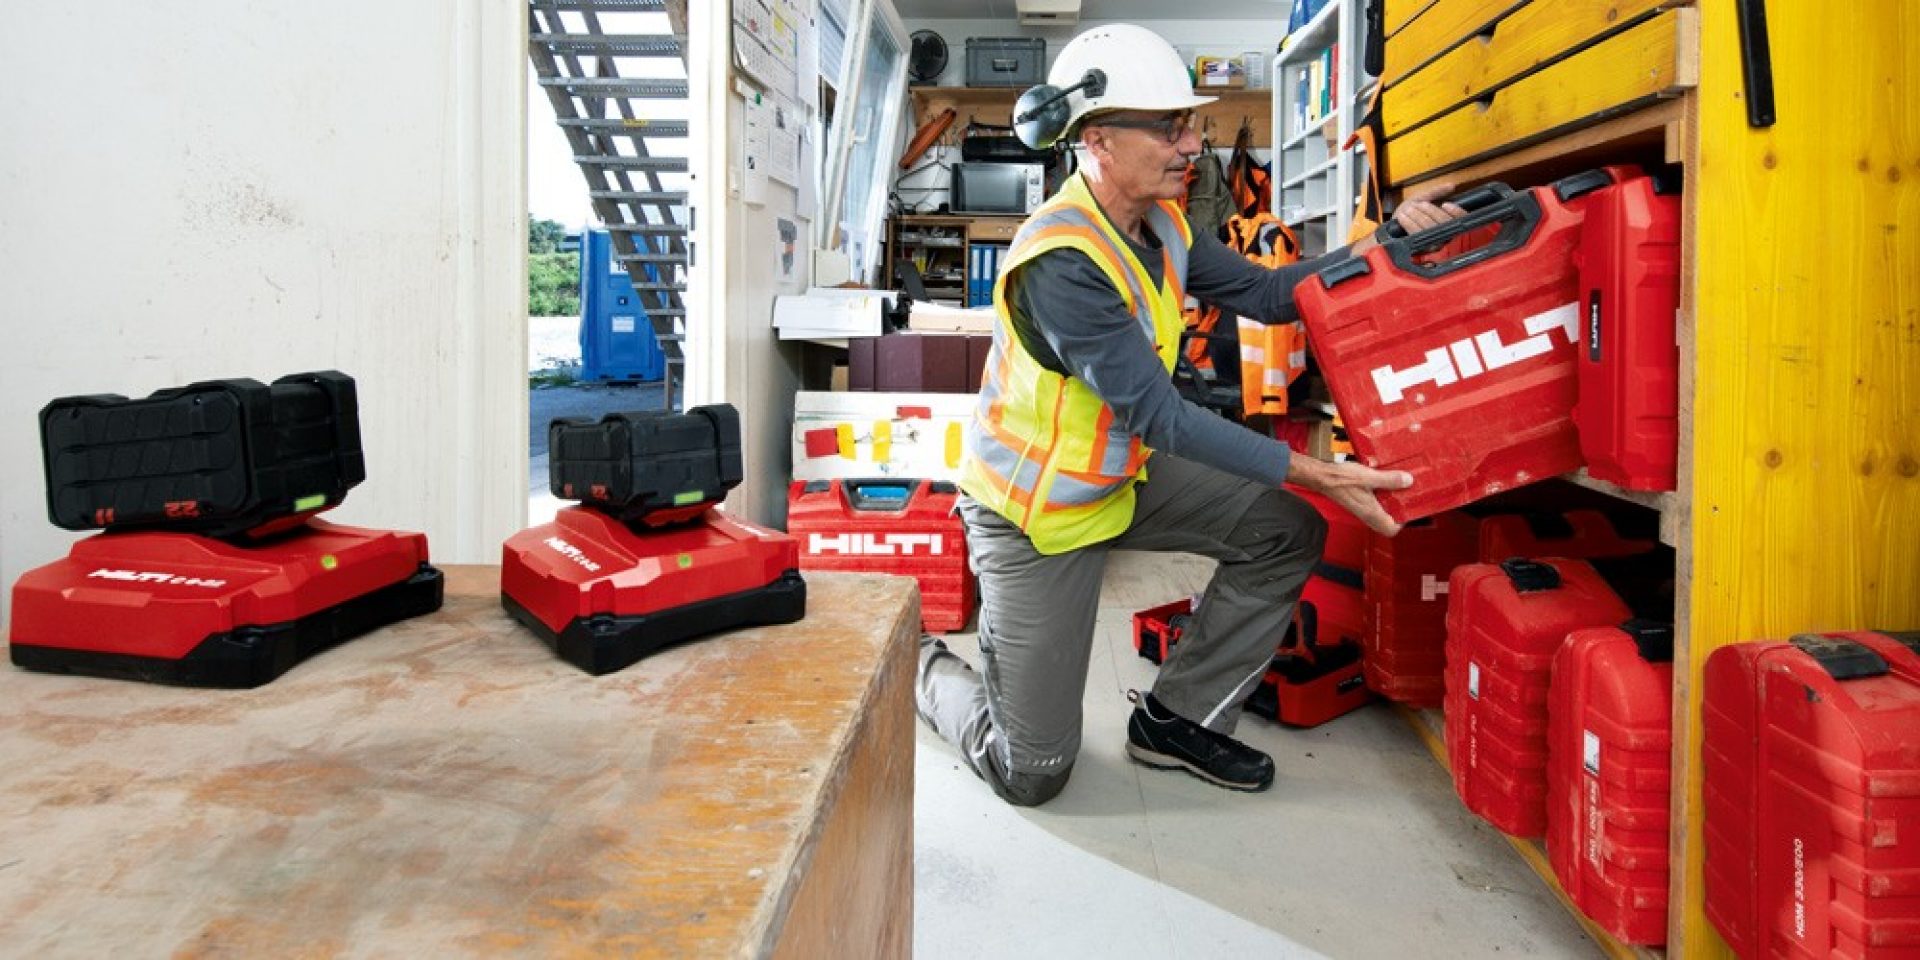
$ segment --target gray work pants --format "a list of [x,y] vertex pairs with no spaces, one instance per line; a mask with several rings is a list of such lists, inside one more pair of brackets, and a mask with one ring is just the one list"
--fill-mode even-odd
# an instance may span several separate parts
[[922,650],[917,690],[919,712],[1002,798],[1019,805],[1042,804],[1063,789],[1081,743],[1082,707],[1101,584],[1108,553],[1120,549],[1195,553],[1220,561],[1195,617],[1161,668],[1152,692],[1169,710],[1217,732],[1230,734],[1282,635],[1304,583],[1321,556],[1327,525],[1312,506],[1292,494],[1164,454],[1155,454],[1148,465],[1148,481],[1138,486],[1135,515],[1128,529],[1115,539],[1058,555],[1040,555],[1022,531],[982,504],[962,496],[959,507],[980,589],[979,640],[982,664],[977,673],[956,655],[929,645]]

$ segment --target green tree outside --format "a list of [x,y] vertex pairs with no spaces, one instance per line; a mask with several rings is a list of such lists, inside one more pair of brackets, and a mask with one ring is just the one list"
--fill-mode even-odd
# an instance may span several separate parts
[[556,221],[529,218],[528,262],[529,316],[577,316],[580,310],[579,295],[579,251],[561,252],[558,248],[567,235],[564,226]]

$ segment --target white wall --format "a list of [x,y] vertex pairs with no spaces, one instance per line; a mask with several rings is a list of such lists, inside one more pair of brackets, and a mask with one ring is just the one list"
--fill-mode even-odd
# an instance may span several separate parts
[[[1199,55],[1234,56],[1258,50],[1269,62],[1285,32],[1288,5],[1275,3],[1273,18],[1258,20],[1165,19],[1130,21],[1161,35],[1179,51],[1189,64]],[[949,63],[938,85],[965,86],[966,40],[970,38],[1036,37],[1046,39],[1049,68],[1061,49],[1079,32],[1111,21],[1088,19],[1068,27],[1023,27],[1012,19],[926,19],[905,21],[909,32],[928,28],[941,35],[948,45]],[[1168,9],[1177,9],[1177,5],[1169,1]]]
[[524,127],[525,5],[514,0],[293,3],[210,0],[191,5],[101,0],[80,16],[64,5],[15,5],[0,39],[8,80],[0,89],[0,288],[6,290],[0,387],[0,585],[62,553],[72,538],[46,522],[36,411],[53,396],[107,392],[134,396],[203,378],[274,377],[305,369],[336,367],[357,377],[368,478],[333,515],[342,521],[426,531],[438,562],[497,562],[500,541],[524,522],[527,464]]
[[[694,181],[697,256],[689,299],[687,404],[730,402],[741,412],[745,479],[726,501],[729,512],[784,528],[794,393],[800,388],[799,343],[777,341],[771,323],[773,298],[778,294],[803,292],[810,276],[811,223],[797,218],[797,191],[778,180],[770,181],[765,205],[746,204],[741,194],[741,149],[744,139],[745,103],[730,78],[730,4],[690,4],[689,33],[699,66],[689,88],[696,110],[703,109],[707,129],[726,133],[692,145],[692,168],[709,174]],[[777,261],[777,220],[794,221],[797,231],[793,280],[781,281]],[[718,50],[718,55],[700,56],[701,50]]]

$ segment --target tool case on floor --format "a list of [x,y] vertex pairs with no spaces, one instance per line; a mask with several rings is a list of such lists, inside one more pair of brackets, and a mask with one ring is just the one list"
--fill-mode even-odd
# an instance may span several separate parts
[[1288,726],[1305,728],[1317,726],[1365,705],[1371,698],[1361,670],[1361,647],[1355,638],[1324,632],[1317,607],[1304,599],[1296,608],[1295,620],[1245,706],[1247,711]]
[[220,537],[336,506],[365,476],[353,379],[334,370],[287,375],[267,386],[249,378],[208,381],[158,391],[138,401],[117,395],[74,396],[53,400],[39,413],[49,519],[66,530],[162,529]]
[[1582,334],[1577,367],[1579,397],[1574,413],[1582,452],[1591,475],[1631,490],[1670,491],[1676,488],[1678,432],[1678,351],[1676,328],[1681,267],[1681,203],[1676,178],[1636,176],[1597,192],[1588,204],[1577,257],[1582,304]]
[[1664,945],[1667,935],[1672,745],[1673,625],[1633,619],[1622,625],[1572,631],[1555,656],[1551,670],[1548,712],[1548,771],[1546,848],[1551,866],[1568,898],[1591,920],[1623,943],[1652,946]]
[[587,418],[556,418],[549,426],[550,492],[557,498],[576,501],[614,515],[624,522],[659,524],[691,519],[719,500],[742,479],[739,413],[729,404],[694,407],[684,413],[653,411],[609,413],[597,421]]
[[1704,778],[1705,915],[1733,949],[1743,957],[1920,957],[1920,688],[1920,633],[1853,631],[1802,635],[1783,641],[1734,644],[1714,650],[1704,666],[1702,763]]
[[1466,807],[1506,833],[1522,837],[1542,837],[1546,827],[1547,702],[1553,658],[1571,630],[1623,623],[1631,617],[1628,609],[1586,561],[1549,558],[1537,561],[1519,559],[1456,568],[1451,576],[1448,606],[1445,679],[1445,738],[1456,790]]
[[1155,664],[1163,663],[1168,653],[1179,640],[1195,612],[1195,598],[1190,597],[1133,613],[1132,617],[1134,645],[1139,656]]
[[836,479],[792,482],[788,492],[788,533],[800,543],[800,569],[879,573],[914,577],[921,589],[922,629],[935,634],[962,630],[971,619],[977,598],[977,581],[970,565],[964,525],[955,510],[959,489],[951,482],[910,479]]
[[[1327,267],[1300,284],[1295,294],[1315,354],[1360,459],[1376,467],[1412,472],[1412,488],[1378,495],[1388,514],[1403,522],[1469,503],[1494,493],[1572,471],[1583,463],[1572,417],[1577,387],[1575,360],[1580,298],[1574,254],[1580,243],[1584,198],[1613,182],[1614,172],[1598,169],[1524,192],[1491,183],[1457,197],[1469,214]],[[1462,254],[1441,254],[1454,239],[1497,225],[1493,239]]]

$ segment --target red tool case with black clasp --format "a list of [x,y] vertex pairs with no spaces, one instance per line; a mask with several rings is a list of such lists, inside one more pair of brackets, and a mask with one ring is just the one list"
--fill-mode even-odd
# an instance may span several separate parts
[[800,542],[800,569],[894,574],[914,577],[920,585],[923,630],[939,633],[962,630],[971,619],[977,596],[977,580],[970,566],[964,524],[954,510],[959,491],[952,482],[913,479],[835,479],[792,482],[789,492],[788,532]]
[[1542,837],[1546,827],[1548,700],[1553,657],[1572,630],[1626,622],[1631,611],[1586,561],[1549,558],[1537,561],[1512,559],[1498,565],[1473,564],[1457,568],[1450,578],[1446,656],[1445,739],[1456,790],[1466,807],[1506,833],[1522,837]]
[[[1456,198],[1469,214],[1322,269],[1294,291],[1313,349],[1360,458],[1375,467],[1410,471],[1415,481],[1409,490],[1379,493],[1380,502],[1394,519],[1404,522],[1468,503],[1494,493],[1574,470],[1583,463],[1573,421],[1580,294],[1574,256],[1581,239],[1584,197],[1614,182],[1615,171],[1595,170],[1519,193],[1499,184],[1483,185]],[[1457,256],[1443,252],[1456,238],[1497,225],[1493,239]]]
[[1663,945],[1667,934],[1672,747],[1673,625],[1633,619],[1619,626],[1574,630],[1556,654],[1552,665],[1548,705],[1547,854],[1563,890],[1586,916],[1621,942],[1642,945]]
[[1741,957],[1906,958],[1920,956],[1920,633],[1851,632],[1795,635],[1792,640],[1736,644],[1713,651],[1703,674],[1704,910],[1709,920]]

